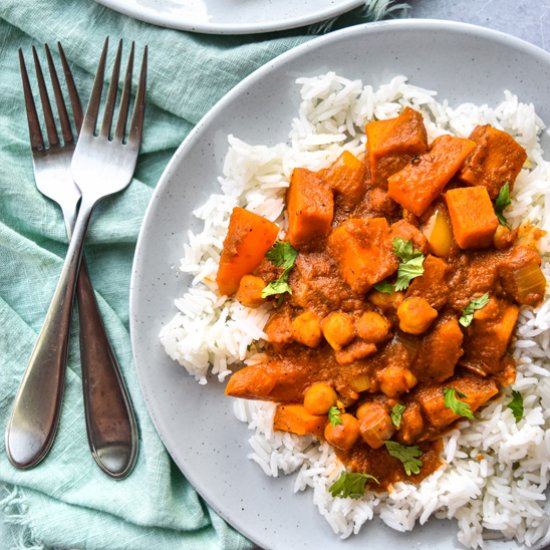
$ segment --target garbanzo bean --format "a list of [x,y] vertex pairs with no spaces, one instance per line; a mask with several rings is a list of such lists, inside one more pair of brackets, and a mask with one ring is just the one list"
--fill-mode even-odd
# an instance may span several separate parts
[[337,399],[337,395],[334,389],[328,384],[320,382],[312,385],[307,389],[304,395],[304,406],[309,413],[319,415],[327,414],[330,408],[336,404]]
[[417,380],[413,373],[408,369],[401,366],[390,366],[379,371],[378,376],[381,391],[388,397],[395,397],[407,391],[416,385]]
[[317,347],[320,343],[322,338],[322,334],[319,320],[316,314],[310,311],[306,311],[293,319],[292,324],[292,335],[295,341],[312,348]]
[[387,339],[389,335],[389,331],[391,327],[391,323],[382,315],[374,311],[369,311],[364,313],[363,313],[356,323],[356,328],[358,336],[364,340],[371,343],[378,343]]
[[437,318],[438,314],[437,310],[431,307],[429,303],[424,298],[418,297],[412,297],[407,299],[398,307],[397,312],[399,320],[399,328],[403,331],[408,333],[417,335],[421,334],[427,330],[433,321]]
[[355,336],[355,326],[353,317],[347,313],[341,312],[332,312],[322,320],[321,327],[324,337],[333,349],[338,350],[351,342]]
[[341,414],[340,418],[343,424],[334,425],[329,422],[325,428],[324,434],[326,441],[334,447],[343,450],[349,450],[356,442],[359,436],[359,422],[352,414]]

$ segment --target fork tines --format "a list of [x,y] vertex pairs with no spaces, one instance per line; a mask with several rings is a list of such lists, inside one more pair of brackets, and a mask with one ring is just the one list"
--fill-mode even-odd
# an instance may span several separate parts
[[[122,41],[120,39],[111,75],[103,117],[99,131],[98,137],[126,143],[130,146],[139,146],[142,132],[145,101],[145,96],[148,48],[144,47],[142,62],[140,70],[140,75],[135,98],[133,112],[127,137],[125,137],[130,101],[135,45],[132,41],[126,69],[118,117],[114,133],[111,133],[118,89],[122,51]],[[105,66],[108,48],[108,37],[104,43],[90,98],[86,111],[81,131],[90,136],[95,135],[104,81]]]
[[[72,74],[70,70],[63,50],[60,43],[58,43],[58,51],[61,60],[72,108],[73,116],[75,123],[76,134],[73,134],[69,117],[65,104],[61,88],[51,53],[47,43],[45,48],[51,83],[54,94],[64,144],[70,144],[74,142],[82,121],[82,109]],[[31,146],[35,153],[46,149],[35,104],[22,50],[19,48],[19,59]],[[46,84],[36,48],[32,46],[32,52],[48,141],[48,147],[52,148],[60,145],[55,119],[51,105]]]

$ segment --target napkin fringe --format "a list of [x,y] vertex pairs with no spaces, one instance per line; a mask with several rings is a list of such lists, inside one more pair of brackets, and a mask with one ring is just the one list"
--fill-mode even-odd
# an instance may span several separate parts
[[[410,6],[409,4],[395,0],[367,0],[363,6],[352,11],[359,19],[357,24],[378,21],[388,17],[395,18],[400,18],[406,16]],[[340,21],[345,19],[350,13],[311,25],[307,27],[307,34],[325,34],[339,27]]]
[[27,516],[27,505],[21,489],[14,486],[10,487],[6,485],[3,488],[4,495],[0,495],[0,509],[3,514],[3,521],[12,528],[15,540],[9,550],[47,550],[44,545],[38,542],[33,535]]

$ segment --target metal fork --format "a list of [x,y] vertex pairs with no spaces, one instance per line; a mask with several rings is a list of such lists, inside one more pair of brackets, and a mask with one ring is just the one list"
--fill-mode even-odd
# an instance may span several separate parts
[[[116,132],[113,141],[108,139],[115,106],[122,42],[117,53],[101,132],[97,139],[89,135],[91,121],[95,125],[100,100],[107,49],[106,40],[84,123],[87,135],[84,140],[93,151],[94,162],[115,161],[113,170],[102,168],[96,190],[91,178],[81,183],[82,202],[59,282],[17,396],[6,434],[6,447],[10,461],[20,467],[29,467],[39,462],[49,450],[55,434],[59,413],[67,348],[67,338],[70,321],[71,308],[85,234],[94,205],[103,197],[123,189],[130,181],[134,171],[142,133],[147,59],[147,47],[145,49],[128,142],[123,143],[130,101],[134,44],[129,58]],[[115,359],[106,337],[87,274],[79,279],[78,290],[81,327],[81,352],[88,438],[94,457],[102,469],[114,477],[122,477],[130,471],[136,457],[137,439],[135,420]],[[33,51],[51,149],[68,147],[73,153],[74,143],[63,99],[49,50],[47,54],[65,145],[59,146],[52,113],[37,56]],[[30,131],[34,162],[55,172],[53,158],[43,152],[44,146],[23,59],[20,52]],[[80,121],[79,103],[75,109],[77,94],[61,47],[60,52],[77,127]],[[57,159],[61,159],[66,177],[70,155],[56,151]],[[80,158],[89,159],[86,147],[80,146]],[[76,188],[68,192],[78,200],[79,193]],[[70,207],[64,206],[64,214],[71,215]],[[112,186],[105,180],[106,176],[111,178]],[[95,170],[93,163],[85,169]]]

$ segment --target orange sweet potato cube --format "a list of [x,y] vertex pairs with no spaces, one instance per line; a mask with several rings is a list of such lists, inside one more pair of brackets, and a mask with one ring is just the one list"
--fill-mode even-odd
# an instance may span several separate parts
[[287,193],[288,228],[288,240],[294,247],[299,248],[303,246],[313,239],[325,237],[330,232],[334,210],[334,201],[332,191],[327,185],[319,174],[303,168],[295,168],[292,175],[289,189]]
[[371,177],[374,184],[385,188],[387,178],[394,173],[402,169],[410,160],[414,156],[424,153],[428,148],[427,135],[421,114],[407,106],[398,117],[384,120],[374,121],[367,123],[365,128],[367,136],[368,157]]
[[252,273],[261,262],[265,254],[277,239],[279,227],[275,224],[263,217],[240,207],[235,207],[232,212],[226,237],[224,241],[216,280],[221,294],[230,295],[237,291],[241,278],[246,274]]
[[440,194],[474,148],[476,144],[470,140],[449,135],[442,135],[434,140],[429,151],[408,164],[401,170],[388,178],[388,193],[392,199],[417,216],[421,216],[430,205]]
[[355,293],[366,293],[373,285],[391,275],[398,269],[398,261],[393,251],[391,230],[385,218],[356,219],[352,218],[333,230],[328,239],[328,250],[338,265],[341,275]]
[[344,151],[329,167],[319,172],[330,188],[341,196],[342,202],[347,205],[352,206],[361,200],[366,191],[365,172],[365,162],[348,151]]
[[492,243],[493,236],[499,223],[486,187],[481,186],[452,189],[446,192],[445,199],[448,209],[454,237],[459,247],[463,249],[486,247]]
[[469,138],[476,143],[476,148],[466,160],[459,173],[459,178],[464,182],[473,186],[483,185],[487,188],[490,198],[495,201],[502,186],[507,182],[512,190],[513,184],[527,157],[526,151],[507,133],[488,125],[475,127]]
[[277,406],[274,418],[273,428],[276,430],[290,432],[299,435],[304,435],[311,434],[320,437],[322,434],[327,420],[326,416],[313,415],[307,411],[303,405],[291,404],[281,404]]

